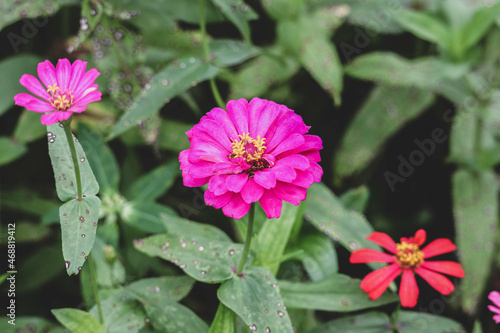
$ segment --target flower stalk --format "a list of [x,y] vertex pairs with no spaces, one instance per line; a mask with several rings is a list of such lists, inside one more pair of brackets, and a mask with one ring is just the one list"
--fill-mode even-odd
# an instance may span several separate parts
[[77,155],[75,146],[72,134],[71,129],[70,123],[72,118],[69,118],[68,120],[60,122],[62,124],[67,139],[71,154],[74,166],[75,175],[77,188],[77,200],[82,201],[82,191],[81,178]]
[[249,251],[253,233],[254,220],[255,210],[255,203],[252,203],[249,212],[249,217],[248,221],[247,230],[244,246],[244,248],[236,273],[239,277],[241,275],[244,267],[244,265],[248,256]]
[[95,302],[97,306],[98,311],[99,321],[100,323],[104,323],[101,305],[98,292],[98,287],[97,285],[96,278],[92,253],[89,253],[88,259],[90,271],[91,279],[93,287]]

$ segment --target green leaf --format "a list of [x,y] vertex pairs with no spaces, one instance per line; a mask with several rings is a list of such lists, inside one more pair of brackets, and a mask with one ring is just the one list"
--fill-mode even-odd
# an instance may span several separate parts
[[372,233],[373,229],[364,216],[355,211],[350,211],[344,208],[338,198],[322,183],[314,183],[308,190],[308,194],[306,210],[304,218],[315,226],[319,230],[334,240],[337,241],[350,251],[361,248],[381,249],[377,245],[365,239],[368,235]]
[[348,312],[375,307],[398,301],[399,297],[393,293],[386,292],[376,300],[371,300],[365,292],[360,287],[360,280],[351,278],[348,276],[340,274],[335,274],[316,282],[301,282],[279,281],[279,285],[282,293],[283,299],[287,307],[327,311],[342,312]]
[[14,131],[13,137],[17,142],[25,144],[36,140],[42,137],[46,134],[46,126],[41,124],[40,114],[25,109],[19,118],[16,127]]
[[193,85],[216,76],[218,69],[213,66],[193,57],[180,59],[168,66],[154,76],[150,83],[145,87],[148,88],[134,102],[130,109],[121,117],[109,137],[114,138],[131,128],[138,121],[146,118],[158,110],[164,105],[166,101],[189,89]]
[[57,319],[60,322],[66,327],[73,333],[85,333],[89,332],[102,333],[106,333],[107,329],[105,325],[98,322],[96,318],[89,313],[78,309],[66,308],[56,309],[51,310],[52,313]]
[[242,276],[235,276],[231,279],[224,282],[218,290],[218,297],[221,302],[236,313],[252,331],[267,332],[292,332],[292,327],[291,322],[282,299],[280,295],[280,291],[275,277],[267,270],[261,267],[250,266],[245,269]]
[[364,185],[349,190],[342,194],[340,199],[344,207],[354,210],[362,214],[365,210],[369,200],[370,194],[368,187]]
[[24,145],[18,143],[11,139],[7,137],[0,137],[0,165],[4,165],[9,163],[15,160],[21,156],[26,153],[27,149]]
[[308,332],[309,333],[335,333],[339,332],[346,333],[392,333],[391,324],[387,315],[380,312],[370,312],[362,314],[344,317],[330,321]]
[[437,44],[446,50],[450,51],[452,42],[451,39],[451,33],[443,22],[437,18],[427,13],[413,10],[400,10],[394,18],[404,29],[412,33],[422,39]]
[[341,94],[343,87],[343,68],[336,50],[332,43],[330,42],[329,33],[319,34],[316,24],[315,19],[302,19],[298,20],[288,20],[278,22],[277,32],[280,43],[293,52],[304,67],[313,77],[324,90],[331,94],[336,105],[341,105]]
[[301,260],[305,269],[312,281],[318,281],[322,280],[338,271],[338,263],[336,251],[331,240],[322,234],[317,233],[299,237],[299,243],[289,252],[296,251],[304,251],[294,256],[298,259]]
[[190,147],[190,144],[186,134],[185,133],[193,127],[193,124],[189,124],[175,121],[169,119],[162,121],[158,141],[158,146],[163,149],[167,149],[171,150],[175,152],[179,152]]
[[283,203],[282,210],[280,217],[277,219],[272,221],[268,220],[263,224],[254,240],[253,247],[255,255],[255,265],[264,267],[270,271],[273,275],[277,274],[280,264],[279,260],[283,256],[286,246],[288,243],[291,231],[295,222],[299,208],[289,203]]
[[466,50],[476,45],[482,37],[486,34],[500,14],[500,4],[496,4],[492,6],[479,8],[468,22],[461,27],[460,32],[461,47]]
[[17,210],[33,215],[38,216],[42,216],[54,210],[57,210],[57,218],[58,216],[58,211],[59,203],[55,201],[46,199],[41,197],[37,193],[32,190],[20,188],[13,191],[2,191],[2,206],[7,207]]
[[[114,292],[106,298],[102,298],[102,292],[101,295],[101,304],[104,323],[107,327],[107,333],[138,333],[145,324],[146,314],[140,303],[125,290],[119,290]],[[95,306],[88,312],[96,318],[98,318],[97,306]]]
[[130,202],[123,205],[120,215],[124,222],[140,230],[150,233],[164,233],[166,230],[161,217],[162,214],[175,214],[175,212],[169,207],[159,204],[151,202]]
[[[474,163],[476,152],[475,141],[476,143],[476,125],[478,114],[480,110],[470,110],[460,107],[457,110],[457,115],[453,118],[453,122],[451,127],[450,136],[449,152],[448,161],[459,163],[472,164]],[[481,133],[483,138],[489,133],[486,130]]]
[[19,243],[37,242],[42,240],[52,234],[50,228],[42,224],[35,223],[22,221],[18,221],[16,224],[16,242]]
[[179,161],[174,160],[151,171],[134,182],[130,187],[125,195],[130,201],[139,202],[148,202],[153,201],[165,193],[173,184],[176,178],[180,174]]
[[15,325],[13,325],[8,322],[11,319],[7,319],[0,321],[0,332],[7,333],[17,333],[21,332],[38,333],[68,333],[67,329],[61,326],[59,326],[49,321],[44,318],[40,317],[18,316],[16,314]]
[[336,155],[334,165],[334,172],[338,182],[342,178],[361,171],[376,157],[378,152],[383,148],[385,142],[408,122],[422,113],[434,100],[434,95],[424,90],[413,88],[405,88],[382,86],[374,88],[349,126],[342,140],[341,145]]
[[217,333],[221,332],[228,333],[235,333],[235,315],[233,311],[227,307],[222,303],[220,303],[214,319],[210,327],[209,333]]
[[452,179],[453,193],[453,213],[455,221],[456,241],[459,258],[466,275],[462,280],[460,286],[461,303],[465,311],[471,314],[475,312],[490,272],[484,268],[489,266],[493,258],[494,245],[496,238],[496,232],[498,221],[498,189],[495,174],[492,170],[473,172],[460,168],[454,174]]
[[274,19],[278,21],[288,19],[292,19],[297,17],[303,13],[305,1],[303,0],[275,0],[271,1],[264,2],[264,8],[267,14],[268,14]]
[[187,332],[208,332],[209,328],[207,324],[192,311],[183,305],[173,302],[163,300],[157,304],[153,304],[147,303],[144,305],[146,313],[153,327],[160,332],[176,332],[180,333]]
[[227,67],[239,64],[257,55],[260,51],[255,47],[238,40],[224,39],[216,39],[210,42],[209,47],[213,64],[220,67]]
[[59,211],[62,233],[62,242],[63,256],[66,263],[66,270],[69,275],[78,274],[94,244],[100,209],[100,199],[95,196],[84,197],[81,201],[73,199],[65,203],[61,206]]
[[210,0],[214,5],[221,10],[225,17],[235,25],[238,29],[247,43],[250,44],[250,28],[247,21],[253,20],[258,18],[258,17],[254,10],[243,1],[241,0]]
[[407,311],[398,311],[396,317],[396,325],[398,333],[410,333],[433,332],[450,332],[457,333],[466,332],[462,325],[448,318],[427,313]]
[[114,287],[125,282],[125,269],[122,263],[116,257],[116,253],[113,247],[104,243],[99,237],[97,237],[94,244],[92,251],[95,267],[96,279],[99,286],[109,288]]
[[291,57],[287,56],[283,50],[276,48],[263,50],[261,55],[243,65],[240,71],[235,74],[231,81],[231,90],[230,99],[246,98],[250,99],[256,96],[263,96],[273,85],[277,85],[285,82],[291,78],[300,68],[299,63]]
[[[47,126],[47,132],[49,151],[55,178],[56,188],[58,196],[61,201],[66,201],[77,197],[76,179],[71,152],[66,138],[64,130],[59,123]],[[99,190],[99,185],[96,180],[84,151],[77,139],[73,136],[80,170],[82,186],[82,194],[87,197],[96,195]],[[95,214],[99,214],[98,210]]]
[[187,234],[178,235],[166,234],[149,237],[135,242],[136,249],[150,256],[156,256],[171,262],[179,267],[196,280],[208,283],[217,283],[229,279],[233,276],[243,249],[242,245]]
[[91,130],[87,125],[79,124],[78,132],[80,143],[84,149],[89,160],[90,166],[94,173],[102,193],[114,193],[118,192],[118,189],[120,177],[120,169],[112,151],[104,142],[102,136]]
[[[0,10],[0,31],[8,25],[22,19],[39,18],[33,22],[37,24],[32,29],[38,32],[37,27],[41,28],[47,24],[48,19],[43,20],[38,17],[55,15],[58,10],[63,6],[79,4],[77,0],[29,0],[31,1],[25,0],[22,1],[2,3],[2,6]],[[27,36],[21,36],[15,35],[19,38],[30,38]],[[16,53],[19,51],[15,48]],[[15,38],[14,36],[9,38]],[[23,22],[28,22],[27,20]]]
[[185,298],[192,288],[194,283],[194,280],[187,276],[175,276],[167,276],[152,278],[147,278],[136,281],[127,286],[126,290],[140,301],[158,304],[163,301],[168,301],[175,302]]
[[218,228],[214,226],[207,224],[199,223],[191,221],[172,215],[165,214],[161,214],[161,219],[169,234],[182,235],[191,235],[199,237],[218,241],[223,242],[232,242],[228,235]]

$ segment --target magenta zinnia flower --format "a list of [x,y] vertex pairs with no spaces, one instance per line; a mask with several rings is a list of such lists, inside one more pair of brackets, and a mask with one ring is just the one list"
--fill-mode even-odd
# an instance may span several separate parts
[[59,59],[56,69],[49,60],[47,60],[38,64],[37,71],[39,77],[43,84],[43,86],[38,79],[31,75],[24,73],[19,82],[38,98],[26,93],[19,93],[14,98],[15,104],[25,107],[27,110],[46,114],[42,115],[41,119],[41,123],[45,125],[50,125],[70,118],[73,112],[80,113],[86,110],[87,104],[101,99],[101,92],[97,90],[98,85],[94,83],[96,78],[101,74],[96,69],[92,69],[86,72],[86,67],[87,63],[77,59],[72,66],[68,59]]
[[208,205],[222,209],[225,215],[237,219],[243,217],[249,210],[251,203],[259,201],[268,218],[280,217],[283,200],[296,205],[306,198],[308,187],[314,182],[320,182],[323,171],[317,162],[321,160],[319,152],[322,147],[322,141],[318,136],[306,134],[310,127],[306,126],[301,117],[285,106],[259,98],[254,98],[249,102],[244,99],[234,100],[227,102],[227,112],[220,108],[214,108],[201,119],[199,123],[186,133],[189,137],[191,148],[181,152],[179,157],[185,187],[196,187],[208,183],[208,188],[205,194],[205,200]]
[[374,262],[391,263],[389,265],[369,273],[361,282],[360,286],[362,290],[368,293],[370,299],[378,299],[395,278],[402,275],[399,293],[401,302],[404,307],[414,307],[417,303],[419,291],[414,274],[416,273],[429,283],[432,287],[444,295],[450,294],[454,289],[453,283],[439,272],[456,277],[464,277],[464,272],[460,264],[452,261],[427,261],[432,257],[453,251],[457,248],[450,240],[443,238],[434,240],[422,249],[419,248],[426,240],[426,231],[419,228],[414,237],[404,238],[397,245],[386,233],[374,232],[366,238],[392,253],[388,254],[372,249],[360,249],[353,252],[350,258],[350,263],[363,263]]
[[490,305],[488,305],[489,310],[496,314],[493,317],[493,318],[496,324],[500,323],[500,293],[497,291],[491,291],[488,297],[496,306]]

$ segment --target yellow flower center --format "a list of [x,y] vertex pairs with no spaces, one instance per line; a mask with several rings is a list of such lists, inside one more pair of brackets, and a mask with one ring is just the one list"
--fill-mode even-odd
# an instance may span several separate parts
[[408,269],[417,268],[424,263],[424,253],[420,250],[418,245],[411,243],[403,242],[397,244],[397,252],[395,258],[400,267],[404,269]]
[[252,163],[254,161],[259,161],[264,153],[266,146],[264,146],[265,142],[265,138],[260,138],[260,134],[256,140],[249,136],[249,133],[242,135],[238,135],[240,140],[234,138],[232,144],[233,152],[230,156],[230,158],[235,158],[244,157],[248,163]]
[[61,91],[57,84],[53,84],[55,85],[49,85],[47,91],[51,96],[49,100],[52,106],[58,110],[61,111],[65,111],[67,110],[72,106],[73,102],[73,97],[72,93],[67,91],[68,90],[62,91]]

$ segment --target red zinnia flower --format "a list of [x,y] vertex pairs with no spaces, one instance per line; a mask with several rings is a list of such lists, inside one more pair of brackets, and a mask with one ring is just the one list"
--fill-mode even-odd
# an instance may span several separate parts
[[464,272],[460,264],[452,261],[430,261],[426,259],[442,254],[454,251],[456,247],[450,240],[442,238],[434,240],[420,251],[420,246],[426,241],[426,232],[421,229],[416,232],[414,237],[406,238],[401,238],[401,242],[397,244],[386,233],[374,232],[367,237],[367,239],[381,246],[394,255],[390,255],[373,249],[360,249],[353,252],[350,258],[351,263],[383,262],[392,264],[369,273],[362,281],[360,287],[369,294],[370,299],[377,299],[387,288],[392,281],[402,273],[401,285],[399,293],[402,305],[406,307],[412,307],[416,305],[419,291],[414,274],[418,274],[440,293],[447,295],[454,291],[454,286],[449,279],[438,273],[442,273],[457,277],[464,277]]
[[234,100],[227,102],[227,112],[220,108],[214,108],[201,119],[199,123],[186,133],[189,137],[191,148],[181,152],[179,157],[185,186],[196,187],[209,183],[204,197],[207,204],[216,208],[221,208],[225,215],[238,219],[244,216],[249,210],[251,203],[259,201],[268,218],[276,218],[280,216],[283,200],[296,205],[306,198],[307,188],[314,182],[320,182],[323,171],[317,162],[321,160],[319,151],[322,147],[322,141],[318,136],[306,134],[310,128],[304,124],[301,117],[285,106],[266,100],[255,98],[248,102],[244,99]]

